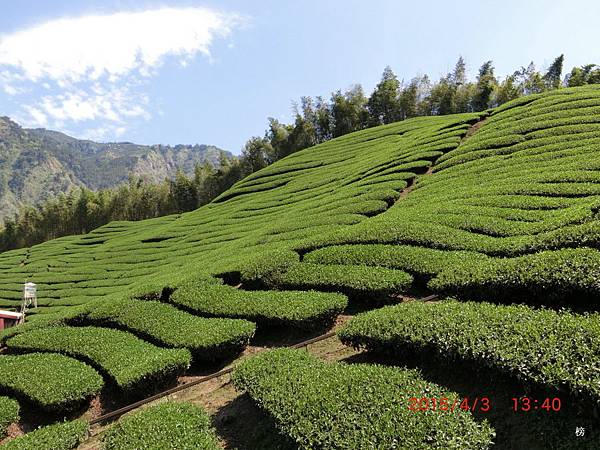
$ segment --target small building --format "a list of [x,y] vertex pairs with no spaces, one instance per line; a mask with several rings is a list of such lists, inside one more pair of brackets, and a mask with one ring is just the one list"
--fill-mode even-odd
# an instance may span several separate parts
[[22,313],[0,310],[0,330],[12,327],[20,323],[22,317]]

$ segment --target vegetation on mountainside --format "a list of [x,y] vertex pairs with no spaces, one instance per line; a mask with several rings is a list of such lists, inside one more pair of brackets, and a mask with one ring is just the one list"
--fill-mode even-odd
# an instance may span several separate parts
[[[172,178],[157,184],[149,183],[142,178],[131,178],[128,183],[117,188],[95,192],[83,189],[50,198],[41,204],[24,206],[15,217],[5,219],[5,227],[0,233],[0,251],[30,246],[60,236],[85,233],[113,220],[139,220],[191,211],[209,202],[241,179],[292,153],[354,131],[414,117],[480,111],[503,104],[521,96],[545,92],[564,86],[577,86],[600,83],[600,67],[593,64],[575,68],[561,80],[564,59],[562,54],[554,60],[545,73],[539,73],[532,62],[527,68],[523,67],[501,81],[495,76],[492,61],[487,61],[481,66],[475,81],[468,81],[465,61],[460,57],[453,71],[433,84],[427,75],[414,78],[407,84],[400,82],[389,66],[384,70],[381,80],[368,99],[361,86],[356,85],[343,94],[340,90],[333,93],[329,102],[321,98],[302,97],[300,106],[294,105],[294,124],[283,124],[271,117],[264,137],[252,137],[247,141],[239,158],[228,158],[220,151],[219,166],[215,169],[216,157],[213,152],[210,162],[202,165],[196,164],[191,179],[181,170]],[[71,141],[77,142],[83,153],[101,151],[104,146],[112,147],[125,144],[98,144],[86,141],[78,141],[58,133],[41,130],[30,131],[49,135],[45,142],[74,145]],[[179,165],[188,173],[192,172],[192,166],[188,159],[182,161]],[[126,144],[135,153],[140,153],[135,144]],[[180,154],[184,146],[176,146],[173,150]],[[158,150],[169,153],[171,149],[158,146]]]
[[148,407],[123,418],[119,422],[109,429],[103,439],[104,450],[129,450],[134,449],[161,450],[195,449],[200,450],[216,450],[220,448],[208,414],[200,407],[187,403],[167,402]]
[[[137,222],[113,222],[82,236],[71,236],[0,254],[0,297],[3,307],[17,307],[25,279],[38,283],[39,307],[19,331],[8,330],[0,336],[13,351],[63,353],[91,363],[104,374],[142,384],[147,393],[186,368],[192,357],[187,349],[162,349],[141,339],[167,347],[175,334],[156,323],[156,310],[167,315],[166,324],[178,316],[173,306],[193,315],[243,318],[252,322],[279,316],[304,326],[323,310],[329,321],[347,304],[340,291],[349,294],[348,302],[366,309],[377,295],[396,302],[403,293],[453,292],[463,302],[408,303],[359,316],[347,326],[359,346],[366,335],[390,351],[388,362],[398,364],[395,341],[414,350],[425,341],[435,346],[431,350],[497,374],[509,374],[521,393],[529,382],[595,399],[599,353],[597,344],[597,274],[600,261],[600,179],[596,174],[599,163],[600,86],[583,86],[524,96],[487,112],[410,119],[349,134],[293,154],[241,180],[204,207],[189,213]],[[301,445],[359,447],[370,439],[380,443],[396,435],[416,445],[431,441],[442,447],[483,448],[491,444],[493,430],[478,414],[442,414],[438,411],[400,411],[402,388],[423,396],[459,395],[425,380],[428,374],[367,364],[327,364],[299,352],[281,351],[248,358],[233,375],[239,385],[276,420],[278,429]],[[91,320],[107,328],[76,326],[68,321],[106,301]],[[269,322],[257,325],[286,339],[289,326],[275,331]],[[532,303],[536,305],[506,306],[489,304],[484,301]],[[291,288],[338,292],[296,292],[289,305]],[[557,312],[560,304],[586,313]],[[142,300],[148,302],[147,324],[143,319]],[[590,429],[590,448],[597,448],[594,431]],[[138,319],[125,310],[140,308]],[[291,303],[303,314],[290,315]],[[532,429],[533,439],[544,433]]]
[[98,393],[104,384],[102,378],[94,369],[83,363],[63,355],[33,353],[24,355],[10,355],[0,356],[0,391],[25,400],[30,404],[47,412],[55,413],[79,407],[87,400]]
[[2,445],[3,450],[74,450],[84,439],[88,430],[88,426],[87,422],[80,420],[65,422],[47,426],[40,428],[18,437]]
[[470,412],[459,409],[452,411],[410,411],[408,402],[411,397],[445,398],[450,406],[459,401],[458,396],[422,379],[417,371],[363,364],[326,363],[301,350],[278,349],[263,353],[241,363],[233,372],[232,379],[236,387],[247,392],[274,420],[278,429],[302,449],[333,449],[386,448],[487,449],[491,446],[494,432],[487,422],[475,422]]
[[108,189],[125,182],[133,175],[154,183],[174,176],[177,168],[188,174],[193,173],[194,165],[207,163],[218,165],[220,159],[231,157],[231,154],[213,146],[202,145],[148,146],[125,142],[101,143],[76,139],[59,132],[42,129],[30,129],[22,128],[7,117],[0,117],[0,221],[18,212],[19,207],[25,205],[37,205],[62,193],[66,194],[73,189],[82,187],[92,190]]
[[414,302],[386,307],[361,314],[352,319],[338,334],[345,344],[383,353],[397,357],[416,353],[466,362],[477,367],[488,367],[511,375],[529,384],[559,390],[565,390],[575,396],[582,396],[596,403],[600,402],[600,375],[597,368],[600,357],[600,317],[596,314],[586,316],[543,309],[535,310],[523,305],[498,306],[481,302],[444,301],[436,304]]

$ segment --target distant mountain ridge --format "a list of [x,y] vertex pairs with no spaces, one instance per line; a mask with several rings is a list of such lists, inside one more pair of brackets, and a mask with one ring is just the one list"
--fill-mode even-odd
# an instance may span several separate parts
[[92,190],[111,188],[126,181],[130,175],[142,177],[148,181],[157,182],[174,176],[177,170],[181,169],[189,175],[193,172],[194,166],[207,161],[217,167],[222,156],[232,157],[231,153],[211,145],[141,145],[128,142],[104,143],[77,139],[60,132],[43,129],[31,129],[23,128],[8,117],[0,117],[0,220],[15,213],[22,204],[37,204],[55,195],[68,192],[77,187],[85,187]]

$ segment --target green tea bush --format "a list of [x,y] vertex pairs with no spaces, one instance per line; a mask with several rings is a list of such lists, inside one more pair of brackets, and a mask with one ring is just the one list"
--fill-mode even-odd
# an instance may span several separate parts
[[474,252],[450,251],[445,251],[421,247],[385,245],[344,245],[327,247],[313,251],[305,255],[303,261],[309,263],[341,265],[346,264],[355,265],[378,266],[394,269],[400,269],[415,275],[422,279],[428,279],[448,268],[462,264],[466,261],[471,261],[475,263],[488,259],[486,255]]
[[417,352],[428,357],[435,354],[445,358],[461,360],[478,366],[487,367],[514,376],[524,382],[549,388],[564,389],[573,394],[581,394],[600,403],[600,373],[597,368],[600,357],[600,314],[580,315],[543,309],[535,310],[523,305],[499,306],[486,303],[445,301],[435,304],[414,302],[386,307],[358,315],[337,333],[342,342],[350,346],[401,356]]
[[20,409],[18,402],[8,397],[0,396],[0,439],[4,438],[7,427],[11,424],[18,422],[20,417],[19,415]]
[[78,447],[88,432],[88,423],[81,420],[76,420],[47,426],[37,429],[3,444],[2,448],[5,450],[72,450]]
[[299,262],[299,256],[296,252],[286,249],[275,249],[270,251],[259,254],[240,263],[240,278],[243,283],[252,286],[262,286],[271,287],[275,286],[281,274],[285,272]]
[[357,265],[332,265],[305,263],[301,263],[294,266],[288,271],[280,276],[279,285],[289,289],[316,289],[324,291],[331,291],[344,293],[354,298],[362,298],[366,299],[383,297],[395,293],[406,292],[411,286],[413,279],[411,275],[402,271],[377,267],[369,267]]
[[180,310],[170,305],[153,301],[147,301],[117,298],[101,302],[91,308],[88,313],[81,316],[76,320],[90,324],[122,329],[133,333],[146,340],[162,346],[178,348],[186,348],[191,351],[195,360],[211,361],[224,359],[238,354],[247,346],[255,331],[256,326],[251,322],[245,320],[216,318],[200,318]]
[[482,260],[465,260],[463,265],[455,265],[441,272],[427,284],[434,291],[443,294],[454,294],[467,299],[482,299],[504,301],[517,301],[551,304],[558,301],[588,305],[594,305],[600,298],[600,250],[582,248],[540,252],[535,254],[512,258],[489,258]]
[[245,390],[258,405],[272,416],[278,429],[303,449],[335,449],[390,448],[485,449],[491,447],[494,432],[487,422],[476,422],[468,411],[457,409],[453,412],[408,410],[410,397],[447,398],[451,405],[459,396],[422,379],[418,371],[363,364],[326,363],[302,350],[279,349],[263,353],[242,362],[233,372],[232,379],[238,389]]
[[191,311],[197,314],[209,317],[224,317],[245,319],[257,323],[259,327],[278,326],[287,326],[306,329],[323,327],[331,324],[347,305],[347,298],[340,294],[309,291],[246,291],[228,286],[201,286],[191,283],[180,288],[172,295],[168,301],[173,304]]
[[161,349],[126,332],[111,329],[91,327],[51,327],[53,328],[36,329],[14,336],[6,341],[7,347],[15,351],[50,352],[62,353],[86,361],[107,376],[126,394],[132,396],[146,395],[148,390],[172,381],[189,367],[191,360],[190,351],[183,349]]
[[63,355],[51,354],[31,353],[33,354],[0,356],[0,390],[11,395],[21,398],[36,407],[49,412],[61,412],[79,407],[93,396],[98,394],[103,385],[103,379],[94,369],[85,364]]
[[103,438],[104,450],[177,450],[181,449],[216,450],[220,448],[216,435],[212,427],[209,415],[200,407],[187,403],[164,402],[154,406],[147,407],[121,419],[117,424],[110,428]]

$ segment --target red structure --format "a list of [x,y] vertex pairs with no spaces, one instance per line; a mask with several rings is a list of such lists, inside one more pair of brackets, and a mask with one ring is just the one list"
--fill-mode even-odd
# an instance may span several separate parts
[[14,326],[18,324],[23,314],[9,311],[0,310],[0,330]]

